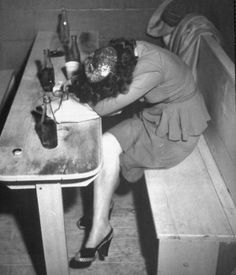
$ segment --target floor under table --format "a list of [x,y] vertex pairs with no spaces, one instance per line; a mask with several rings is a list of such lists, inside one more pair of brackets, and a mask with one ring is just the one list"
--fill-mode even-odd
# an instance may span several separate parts
[[[112,215],[111,223],[114,229],[114,237],[112,241],[108,256],[105,261],[96,261],[87,269],[78,271],[70,269],[70,274],[100,275],[98,274],[107,275],[123,274],[148,275],[155,274],[155,255],[153,226],[146,197],[144,184],[141,180],[139,183],[133,185],[129,184],[122,184],[114,196],[114,207]],[[0,275],[45,275],[44,268],[44,263],[38,217],[35,190],[18,190],[13,191],[1,186],[0,189]],[[84,191],[90,188],[65,188],[63,191],[63,196],[65,212],[65,223],[69,258],[71,258],[79,248],[85,236],[85,232],[76,228],[76,222],[83,213]]]

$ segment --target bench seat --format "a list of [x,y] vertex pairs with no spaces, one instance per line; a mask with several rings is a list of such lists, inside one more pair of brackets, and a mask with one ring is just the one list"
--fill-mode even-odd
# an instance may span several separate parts
[[158,269],[157,274],[166,275],[215,275],[219,259],[220,249],[221,244],[235,244],[236,249],[236,208],[227,189],[203,136],[201,136],[198,145],[192,153],[180,164],[172,168],[164,170],[145,170],[145,176],[152,215],[159,247],[158,260]]
[[145,177],[150,206],[156,235],[158,252],[157,261],[157,275],[236,275],[236,151],[236,129],[235,68],[233,63],[226,54],[220,44],[210,35],[202,35],[199,43],[196,80],[204,97],[211,119],[207,129],[201,137],[195,150],[180,164],[170,169],[164,170],[145,170]]

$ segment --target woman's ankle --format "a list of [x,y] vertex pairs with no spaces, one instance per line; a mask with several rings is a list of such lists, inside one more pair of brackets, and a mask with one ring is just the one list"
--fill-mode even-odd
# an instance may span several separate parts
[[95,247],[108,235],[112,228],[109,222],[101,224],[101,220],[99,224],[100,225],[96,225],[96,223],[93,225],[91,230],[87,241],[85,247]]

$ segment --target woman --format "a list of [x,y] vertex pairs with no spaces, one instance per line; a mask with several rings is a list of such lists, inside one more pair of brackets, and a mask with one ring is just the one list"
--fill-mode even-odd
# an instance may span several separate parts
[[[103,135],[103,167],[94,184],[94,206],[92,226],[86,243],[70,262],[70,268],[83,268],[89,266],[95,259],[98,254],[101,259],[108,255],[109,246],[112,239],[113,230],[108,220],[112,196],[119,182],[119,171],[130,182],[134,182],[141,178],[145,168],[153,168],[157,169],[168,168],[178,164],[193,151],[202,132],[206,129],[209,116],[202,97],[194,81],[190,70],[177,56],[162,48],[143,41],[136,41],[120,39],[110,41],[108,46],[95,51],[94,55],[86,60],[84,64],[84,74],[71,88],[74,93],[82,102],[86,102],[101,116],[111,115],[125,108],[129,108],[133,102],[141,102],[141,109],[131,117],[123,120]],[[76,106],[76,101],[72,100],[71,104]]]

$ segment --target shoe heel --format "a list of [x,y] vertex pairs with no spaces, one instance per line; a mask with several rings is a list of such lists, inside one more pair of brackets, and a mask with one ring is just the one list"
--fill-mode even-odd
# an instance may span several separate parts
[[111,243],[112,237],[111,239],[104,243],[98,250],[99,259],[102,261],[106,260],[105,259],[106,256],[107,258],[109,249]]

